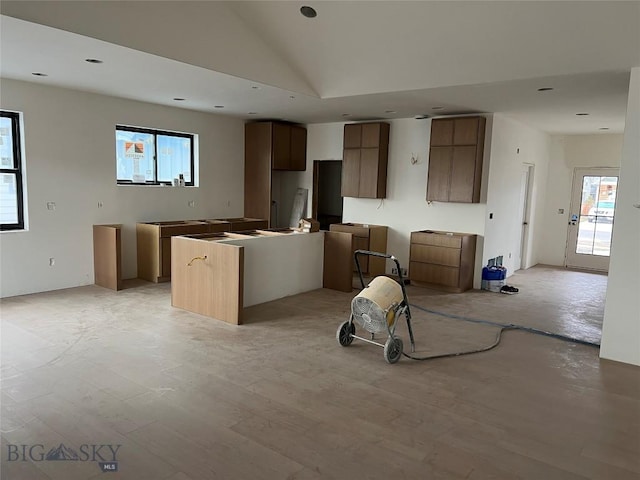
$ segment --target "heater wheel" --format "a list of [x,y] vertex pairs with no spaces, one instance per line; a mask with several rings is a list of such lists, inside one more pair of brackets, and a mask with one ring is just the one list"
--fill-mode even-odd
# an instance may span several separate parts
[[384,357],[388,364],[393,364],[398,362],[403,352],[403,343],[401,339],[396,337],[389,337],[384,346]]
[[339,327],[336,333],[336,338],[341,346],[346,347],[350,345],[353,341],[353,334],[355,334],[355,325],[351,322],[345,320]]

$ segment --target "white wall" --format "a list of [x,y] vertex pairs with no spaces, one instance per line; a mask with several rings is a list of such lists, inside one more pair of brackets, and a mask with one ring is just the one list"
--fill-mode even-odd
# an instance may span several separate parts
[[[23,112],[28,198],[29,232],[0,233],[0,293],[2,297],[63,288],[93,283],[92,224],[123,223],[123,276],[130,279],[136,276],[135,222],[189,218],[210,218],[243,215],[243,161],[244,129],[242,120],[98,95],[10,80],[2,79],[1,108]],[[200,188],[117,186],[115,176],[115,124],[123,124],[189,132],[199,135],[200,169]],[[55,211],[46,210],[46,202],[56,202]],[[49,267],[49,257],[55,258],[55,266]],[[190,200],[195,200],[195,208],[187,207]],[[102,208],[97,207],[98,200],[104,203]]]
[[600,354],[602,358],[640,365],[640,161],[640,68],[633,68],[631,76],[620,172],[620,177],[616,200],[616,221],[613,228],[613,238]]
[[[488,258],[498,255],[506,256],[513,248],[513,239],[502,232],[514,230],[510,223],[514,221],[508,210],[520,196],[520,165],[524,160],[537,164],[534,195],[536,222],[540,203],[542,199],[548,159],[548,136],[505,117],[496,115],[498,123],[488,117],[481,200],[480,204],[426,203],[426,186],[431,120],[400,119],[391,121],[387,186],[387,196],[385,200],[344,198],[344,221],[385,225],[389,226],[388,252],[395,255],[403,266],[408,266],[410,231],[428,229],[474,233],[480,235],[477,254],[475,287],[479,289],[481,268]],[[343,123],[308,125],[307,170],[296,175],[297,185],[312,190],[313,160],[342,159]],[[488,222],[487,207],[486,201],[496,213],[495,219]],[[515,184],[516,190],[502,187],[503,182]],[[413,154],[418,156],[418,162],[413,166],[410,160]],[[521,155],[515,156],[515,147],[521,147]],[[490,236],[487,250],[487,239],[482,240],[485,233]],[[532,250],[531,261],[535,263],[536,253]],[[486,231],[486,227],[492,228],[491,232]],[[487,185],[494,186],[487,191]]]
[[242,239],[235,239],[224,242],[244,247],[243,306],[247,307],[271,301],[277,299],[321,288],[323,283],[324,233],[319,232],[304,234],[295,234],[272,237],[257,237]]
[[[619,167],[622,150],[623,135],[613,134],[594,135],[552,136],[551,157],[547,181],[547,194],[542,223],[542,231],[539,262],[544,264],[564,266],[572,186],[574,169],[578,167]],[[558,209],[564,209],[564,213],[560,214]]]
[[[387,196],[384,200],[374,199],[344,198],[343,221],[384,225],[389,227],[387,252],[397,257],[403,267],[408,268],[410,231],[428,229],[465,232],[483,235],[485,204],[456,204],[438,203],[426,204],[426,186],[429,142],[430,136],[430,120],[399,119],[391,120],[388,169],[387,174]],[[310,214],[313,176],[313,160],[342,159],[343,149],[343,123],[308,125],[307,170],[298,174],[299,187],[309,188],[308,214]],[[418,163],[412,166],[410,159],[413,154],[418,155]],[[391,264],[386,265],[390,270]]]
[[[490,258],[502,256],[509,275],[521,267],[518,261],[522,235],[522,223],[521,180],[523,164],[534,164],[533,178],[529,180],[531,187],[530,218],[528,233],[528,252],[524,263],[527,268],[538,263],[540,244],[538,240],[542,230],[540,226],[546,191],[546,182],[550,153],[550,137],[546,134],[529,127],[502,114],[495,114],[493,120],[491,156],[487,194],[487,209],[484,244],[483,263]],[[493,219],[488,217],[493,213]]]

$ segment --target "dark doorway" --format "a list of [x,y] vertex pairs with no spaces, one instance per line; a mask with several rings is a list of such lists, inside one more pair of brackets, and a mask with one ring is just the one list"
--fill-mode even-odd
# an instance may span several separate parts
[[328,230],[330,224],[342,222],[343,206],[343,200],[341,193],[342,160],[329,160],[321,161],[315,160],[313,174],[313,200],[312,211],[313,217],[319,221],[321,229]]

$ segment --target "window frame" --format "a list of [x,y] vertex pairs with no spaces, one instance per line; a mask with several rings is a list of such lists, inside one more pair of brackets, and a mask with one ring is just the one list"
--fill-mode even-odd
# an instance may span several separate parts
[[[139,127],[117,124],[116,127],[116,135],[118,131],[126,131],[153,135],[154,139],[154,154],[153,158],[154,176],[154,180],[150,180],[143,182],[134,182],[131,180],[122,180],[117,178],[117,167],[116,170],[116,179],[117,185],[154,186],[161,186],[172,185],[172,181],[158,181],[158,135],[183,138],[187,138],[191,140],[190,157],[191,181],[185,182],[185,186],[193,187],[196,186],[195,177],[195,141],[196,135],[187,133],[156,129],[143,127]],[[117,160],[117,151],[116,153],[116,162]]]
[[21,117],[21,113],[4,110],[0,110],[0,117],[11,118],[11,128],[13,140],[13,158],[14,164],[13,168],[5,168],[0,165],[0,173],[5,174],[14,174],[16,183],[17,207],[18,222],[14,224],[0,223],[0,231],[6,231],[25,230],[25,216],[24,218],[25,203],[23,183],[24,173],[22,140],[20,123]]

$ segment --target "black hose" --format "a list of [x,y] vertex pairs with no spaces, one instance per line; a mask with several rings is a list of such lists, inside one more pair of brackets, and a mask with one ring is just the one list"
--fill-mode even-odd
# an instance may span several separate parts
[[446,358],[485,352],[494,348],[501,342],[502,334],[505,330],[519,330],[535,334],[565,341],[599,348],[600,344],[538,329],[514,324],[504,324],[487,320],[475,319],[431,310],[411,303],[410,306],[424,312],[444,317],[468,322],[477,324],[481,324],[500,328],[498,334],[494,343],[489,346],[474,350],[434,355],[423,357],[417,357],[404,353],[402,355],[415,360],[430,360],[440,358]]

